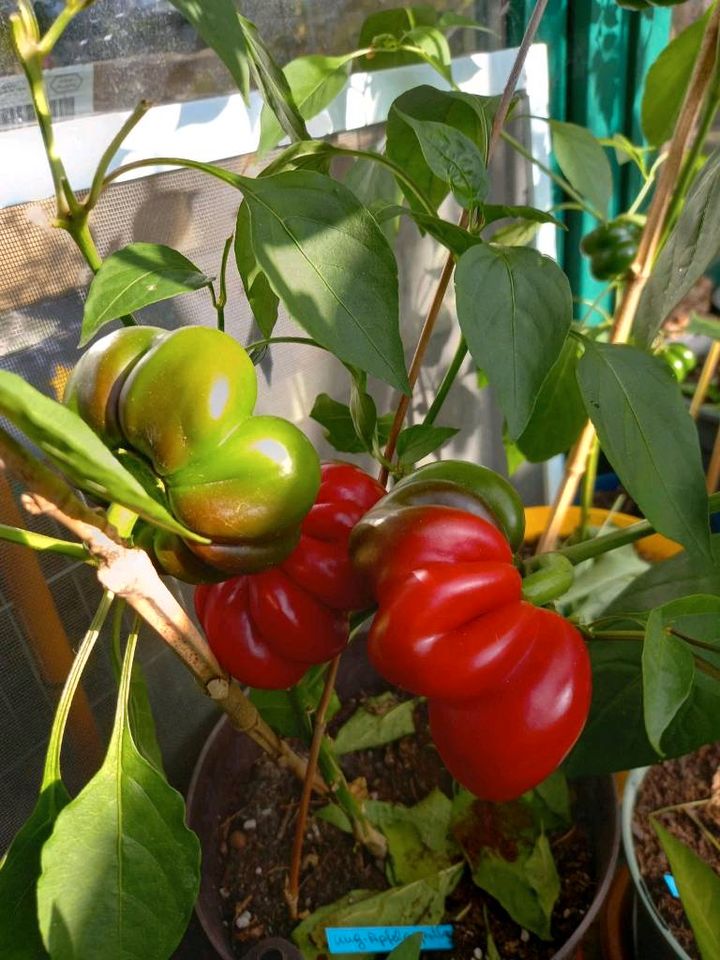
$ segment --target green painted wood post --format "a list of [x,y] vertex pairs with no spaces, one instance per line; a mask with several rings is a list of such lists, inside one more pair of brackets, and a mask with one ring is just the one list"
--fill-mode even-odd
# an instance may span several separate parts
[[[640,98],[647,70],[669,38],[671,9],[638,13],[621,9],[614,0],[550,0],[538,38],[548,44],[552,117],[584,125],[600,138],[620,131],[636,142],[642,142],[639,120]],[[564,218],[569,230],[564,239],[563,265],[570,279],[574,295],[580,301],[594,301],[604,287],[590,275],[586,259],[579,253],[580,238],[597,224],[593,217],[569,210]],[[612,216],[627,208],[639,184],[629,170],[620,169],[612,156],[615,189],[608,213]],[[531,0],[512,0],[508,21],[508,42],[512,45],[517,43],[534,4]],[[580,302],[576,308],[576,316],[583,316],[586,309]],[[608,298],[600,302],[607,308]]]

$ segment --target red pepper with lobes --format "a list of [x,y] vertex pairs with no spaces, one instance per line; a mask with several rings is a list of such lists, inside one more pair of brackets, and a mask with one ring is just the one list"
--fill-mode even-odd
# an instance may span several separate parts
[[302,523],[299,545],[281,565],[261,573],[238,577],[219,584],[197,586],[195,593],[195,607],[211,648],[224,668],[239,681],[263,689],[284,689],[298,682],[310,666],[330,660],[344,648],[348,639],[348,612],[372,605],[372,595],[365,577],[352,567],[347,544],[354,525],[386,492],[380,484],[360,469],[347,463],[326,463],[321,466],[321,482],[316,501]]
[[[483,799],[501,801],[515,798],[546,778],[563,760],[581,733],[590,706],[591,674],[587,650],[579,632],[556,613],[522,602],[522,581],[512,562],[512,551],[505,537],[487,515],[487,497],[482,504],[470,488],[455,483],[454,497],[438,487],[437,469],[431,484],[423,485],[421,476],[412,487],[401,485],[360,520],[351,537],[351,553],[357,569],[371,581],[380,606],[369,635],[369,656],[375,667],[387,680],[411,692],[428,697],[431,735],[445,764],[458,782]],[[432,504],[433,488],[440,503]]]

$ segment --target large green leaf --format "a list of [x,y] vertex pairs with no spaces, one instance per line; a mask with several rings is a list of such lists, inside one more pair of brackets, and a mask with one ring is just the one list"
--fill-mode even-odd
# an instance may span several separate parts
[[453,890],[459,881],[463,868],[462,864],[457,864],[437,874],[406,885],[379,892],[360,890],[352,891],[335,903],[320,908],[308,917],[293,931],[292,938],[300,948],[305,960],[316,960],[327,953],[325,927],[437,924],[442,920],[445,910],[445,899]]
[[697,430],[687,411],[678,385],[665,363],[631,346],[606,344],[585,340],[585,352],[578,365],[578,379],[588,414],[597,430],[602,448],[623,484],[645,515],[659,532],[683,544],[691,552],[711,560],[708,518],[708,505]]
[[646,611],[669,601],[692,594],[720,594],[720,534],[711,536],[711,543],[716,563],[709,567],[704,558],[695,557],[684,551],[666,560],[654,565],[639,577],[612,602],[607,607],[604,614],[632,613]]
[[[645,729],[643,703],[642,644],[638,642],[613,640],[593,640],[589,646],[592,663],[593,683],[592,703],[589,717],[580,739],[565,764],[565,771],[570,777],[602,774],[656,763],[661,757],[652,747]],[[680,756],[720,738],[720,683],[696,669],[692,692],[664,733],[662,743],[665,754],[670,757]]]
[[[448,183],[444,178],[436,175],[424,155],[416,132],[407,120],[444,124],[453,128],[463,134],[477,147],[482,158],[486,156],[487,146],[495,105],[495,99],[478,97],[457,92],[446,92],[424,85],[412,89],[396,99],[390,109],[386,127],[387,140],[386,151],[388,157],[400,166],[436,208],[448,193]],[[400,184],[412,209],[427,213],[419,203],[415,195]]]
[[99,943],[105,960],[166,960],[177,945],[187,925],[198,891],[200,851],[198,839],[184,824],[185,807],[181,795],[168,784],[163,775],[138,752],[130,730],[127,706],[134,649],[133,639],[127,647],[114,726],[104,765],[74,800],[62,810],[42,854],[42,873],[38,886],[38,914],[44,942],[54,960],[80,960],[97,955]]
[[521,435],[527,426],[544,382],[559,357],[572,321],[572,297],[567,277],[553,260],[533,250],[516,247],[500,247],[485,244],[471,247],[459,260],[455,277],[458,318],[471,354],[497,391],[512,440]]
[[40,872],[40,859],[43,846],[50,836],[59,813],[69,802],[70,798],[64,786],[59,779],[44,788],[31,815],[13,840],[0,866],[0,955],[5,960],[39,960],[47,956],[40,934],[37,917],[36,883]]
[[18,427],[67,477],[74,485],[102,499],[119,503],[160,526],[196,540],[204,540],[178,522],[162,505],[148,494],[141,485],[119,462],[86,423],[70,409],[41,393],[17,375],[6,371],[0,371],[0,413]]
[[412,218],[420,230],[426,232],[458,257],[471,247],[483,242],[480,238],[457,224],[432,215],[393,203],[382,206],[375,214],[377,221],[382,224],[393,218],[400,216],[407,216]]
[[681,213],[653,268],[652,273],[642,293],[633,328],[636,339],[646,345],[652,342],[668,314],[691,289],[716,257],[720,246],[720,149],[716,149],[689,191]]
[[605,217],[613,190],[612,171],[606,154],[596,137],[584,127],[562,121],[550,120],[553,152],[561,171],[569,183],[584,197],[591,202],[601,216]]
[[691,694],[695,673],[695,666],[692,650],[686,642],[673,634],[667,628],[662,607],[652,611],[647,621],[642,655],[644,719],[648,738],[656,751],[662,754],[661,741],[664,733]]
[[376,697],[367,699],[346,722],[338,732],[335,741],[336,753],[341,754],[383,745],[415,732],[413,713],[417,700],[411,700],[398,702],[392,693],[385,693]]
[[683,906],[691,925],[702,960],[716,960],[720,955],[720,925],[718,921],[720,914],[720,877],[706,861],[662,825],[657,817],[653,817],[651,822],[669,862]]
[[457,428],[430,425],[421,423],[405,428],[398,437],[397,446],[397,452],[398,460],[404,464],[414,464],[435,451],[446,443],[459,432]]
[[266,276],[258,265],[252,245],[252,233],[249,206],[244,200],[238,211],[234,243],[235,260],[253,315],[260,330],[265,338],[270,337],[277,321],[279,299],[272,289]]
[[228,69],[245,101],[248,102],[250,83],[250,71],[247,46],[238,18],[235,0],[176,0],[169,1],[185,16],[208,46],[213,49]]
[[[290,62],[282,69],[293,96],[294,101],[300,114],[305,120],[309,120],[329,105],[345,86],[354,54],[350,53],[340,56],[309,55],[296,58]],[[283,131],[273,111],[265,103],[261,115],[261,127],[259,149],[262,153],[271,149],[283,138]]]
[[238,20],[249,58],[251,71],[257,86],[263,96],[265,103],[275,115],[282,130],[293,140],[302,140],[309,139],[308,131],[295,103],[289,86],[285,76],[261,38],[255,24],[238,14]]
[[207,286],[212,281],[199,268],[179,252],[165,245],[148,243],[132,243],[107,257],[92,280],[84,310],[80,346],[84,345],[107,323],[154,303]]
[[641,106],[641,122],[644,135],[651,146],[659,147],[671,137],[700,47],[710,11],[694,22],[671,41],[661,52],[650,68],[646,77]]
[[477,207],[485,198],[488,188],[488,177],[482,153],[469,137],[448,124],[427,120],[418,120],[395,107],[397,115],[414,131],[426,162],[434,176],[448,184],[457,202],[464,208]]
[[[325,664],[310,668],[302,679],[290,690],[264,690],[253,688],[250,692],[250,698],[262,717],[279,735],[309,741],[312,728],[311,716],[320,700],[324,686],[326,670]],[[341,707],[337,694],[333,693],[326,712],[326,720],[330,720]]]
[[530,462],[544,462],[557,454],[566,452],[577,438],[586,420],[586,414],[576,375],[580,349],[578,342],[569,336],[565,342],[559,357],[541,386],[537,401],[527,426],[517,440],[517,447]]
[[252,180],[241,178],[250,212],[253,247],[259,265],[292,316],[321,344],[346,361],[404,391],[408,389],[402,343],[399,332],[397,267],[393,253],[375,220],[344,185],[321,174],[305,169]]

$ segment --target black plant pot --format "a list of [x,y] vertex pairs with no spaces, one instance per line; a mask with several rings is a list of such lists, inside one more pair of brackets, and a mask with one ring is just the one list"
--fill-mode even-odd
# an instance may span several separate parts
[[[223,922],[223,903],[219,890],[222,881],[223,863],[218,837],[218,826],[227,812],[227,797],[230,786],[248,777],[261,751],[249,738],[235,731],[224,716],[212,731],[197,761],[187,797],[188,824],[200,837],[203,856],[200,893],[196,906],[196,913],[212,945],[223,960],[235,960],[227,928]],[[572,935],[554,954],[553,960],[572,960],[602,905],[608,892],[616,866],[620,840],[620,818],[613,778],[607,775],[575,782],[579,801],[586,813],[597,872],[597,890],[587,913]],[[336,687],[342,700],[362,692],[374,694],[387,686],[374,671],[365,656],[364,644],[356,641],[343,656]],[[272,938],[260,942],[246,955],[249,960],[301,960],[297,948],[286,939]]]

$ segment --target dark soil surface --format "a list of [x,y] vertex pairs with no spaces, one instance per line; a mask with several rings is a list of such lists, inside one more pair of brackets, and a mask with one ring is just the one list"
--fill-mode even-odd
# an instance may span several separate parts
[[[654,766],[647,774],[638,795],[633,823],[636,852],[640,869],[649,890],[661,914],[672,930],[676,939],[691,957],[701,959],[680,900],[671,894],[664,880],[664,874],[671,870],[649,819],[651,813],[665,807],[709,798],[713,789],[713,778],[716,777],[716,792],[720,794],[720,742],[702,748],[693,754]],[[661,815],[661,821],[675,836],[693,849],[720,874],[720,853],[686,812],[673,811]],[[693,813],[714,836],[720,839],[720,796],[717,804],[693,808]]]
[[[289,937],[294,925],[290,920],[283,895],[300,789],[295,777],[261,758],[254,767],[252,780],[238,785],[235,807],[229,807],[218,838],[226,865],[220,891],[226,903],[225,920],[238,957],[262,937],[277,936]],[[592,854],[581,810],[576,812],[577,824],[568,832],[549,835],[562,883],[562,891],[553,916],[554,943],[546,943],[516,925],[496,902],[473,885],[468,872],[447,902],[447,922],[454,922],[456,946],[452,953],[453,960],[476,960],[485,955],[486,939],[485,911],[501,957],[522,960],[548,960],[576,927],[592,902],[596,884]],[[417,735],[401,739],[384,747],[349,754],[342,762],[349,781],[372,798],[414,805],[437,786],[449,792],[450,780],[426,731],[424,711],[418,710],[416,718]],[[308,825],[301,878],[300,909],[305,913],[336,900],[354,888],[385,890],[388,886],[382,863],[377,862],[348,835],[311,815]],[[447,960],[448,953],[428,954],[442,960]],[[343,715],[353,706],[344,704]]]

